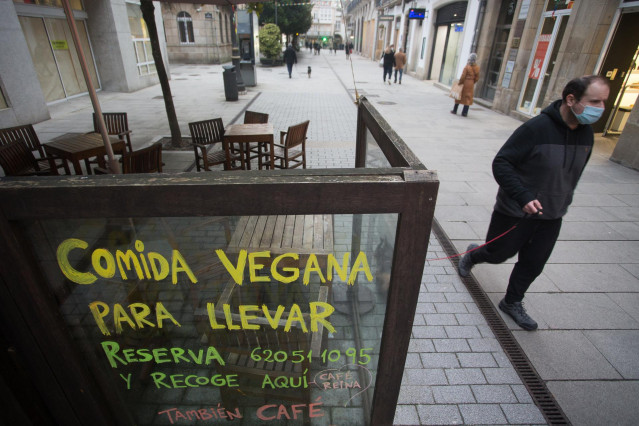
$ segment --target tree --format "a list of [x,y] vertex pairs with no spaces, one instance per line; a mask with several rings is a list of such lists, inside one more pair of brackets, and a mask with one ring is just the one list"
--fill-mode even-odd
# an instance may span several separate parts
[[162,58],[155,21],[154,12],[154,6],[151,0],[141,0],[140,8],[148,30],[152,49],[152,54],[155,63],[159,81],[162,89],[169,124],[171,133],[172,146],[181,148],[182,144],[181,133],[178,122],[175,109],[173,102],[167,73]]
[[259,32],[260,49],[267,59],[278,59],[282,51],[280,39],[281,39],[281,32],[279,27],[274,24],[266,24]]
[[[312,26],[312,16],[311,11],[314,5],[280,6],[278,1],[277,12],[277,24],[281,30],[281,33],[286,35],[288,41],[291,35],[306,33]],[[259,16],[259,24],[264,25],[268,23],[275,23],[275,2],[263,3],[263,9]]]

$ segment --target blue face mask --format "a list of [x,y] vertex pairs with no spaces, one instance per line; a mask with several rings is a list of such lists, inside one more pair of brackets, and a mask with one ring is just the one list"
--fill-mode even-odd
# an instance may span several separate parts
[[586,105],[582,113],[577,115],[571,107],[571,110],[580,124],[592,124],[599,120],[604,112],[604,108],[595,107]]

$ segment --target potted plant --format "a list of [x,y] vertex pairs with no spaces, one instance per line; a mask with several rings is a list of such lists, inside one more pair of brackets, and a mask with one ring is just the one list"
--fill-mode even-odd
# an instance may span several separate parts
[[280,29],[277,25],[268,23],[259,31],[260,52],[265,56],[260,58],[260,62],[264,65],[281,65],[282,61],[281,56],[282,52],[281,41],[281,34]]

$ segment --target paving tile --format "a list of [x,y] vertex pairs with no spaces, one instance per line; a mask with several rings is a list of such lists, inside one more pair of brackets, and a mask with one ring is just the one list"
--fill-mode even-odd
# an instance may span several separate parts
[[469,386],[463,385],[459,385],[457,386],[433,386],[432,388],[434,399],[437,404],[450,404],[471,403],[475,403],[475,399]]
[[573,267],[568,267],[562,264],[550,264],[545,267],[544,273],[562,292],[635,292],[639,291],[639,280],[622,267],[616,264],[580,264]]
[[520,403],[528,404],[533,402],[532,398],[526,387],[523,385],[510,385],[510,386],[514,393]]
[[608,297],[619,306],[627,313],[637,321],[639,321],[639,293],[619,293],[615,294],[608,294]]
[[424,353],[435,352],[435,349],[431,339],[420,339],[412,338],[409,343],[409,347],[408,352],[411,353],[411,352]]
[[479,313],[470,313],[466,314],[455,314],[458,322],[461,325],[483,325],[487,324],[485,318]]
[[465,339],[472,338],[477,338],[481,337],[481,333],[479,331],[476,326],[464,326],[460,325],[458,326],[444,326],[444,327],[449,338],[455,338],[453,339],[461,338]]
[[458,303],[446,302],[444,303],[434,303],[435,307],[436,313],[450,313],[454,314],[461,313],[467,313],[466,307],[464,303]]
[[396,408],[394,421],[393,422],[394,425],[414,425],[419,424],[419,419],[415,405],[398,405]]
[[417,408],[421,425],[456,425],[464,423],[456,405],[418,405]]
[[475,367],[497,367],[494,357],[489,353],[459,353],[457,356],[462,368]]
[[547,386],[571,421],[573,425],[593,426],[608,425],[636,425],[639,418],[639,404],[637,404],[637,395],[639,395],[639,381],[549,381]]
[[465,339],[456,339],[449,338],[445,339],[433,339],[434,345],[437,352],[470,352],[470,347]]
[[601,331],[584,331],[584,334],[597,349],[624,379],[639,379],[639,330],[603,330]]
[[404,367],[405,369],[409,369],[422,368],[422,365],[421,360],[419,354],[415,353],[408,353],[406,359],[405,365]]
[[506,419],[499,405],[483,404],[461,404],[459,408],[465,423],[470,425],[481,424],[505,424]]
[[478,403],[515,403],[520,402],[511,388],[511,386],[505,385],[471,385],[471,389]]
[[621,377],[613,367],[581,331],[539,331],[532,333],[522,331],[513,333],[543,380],[612,379],[620,379]]
[[543,416],[536,405],[532,404],[501,404],[501,407],[506,417],[509,424],[546,424],[545,418]]
[[429,385],[427,386],[436,385],[447,385],[448,381],[443,369],[431,368],[426,368],[422,369],[415,369],[405,370],[402,382],[403,385]]
[[426,314],[424,315],[427,325],[433,326],[452,325],[458,325],[457,320],[453,314]]
[[424,368],[456,368],[460,367],[460,365],[456,355],[453,353],[421,353],[420,355]]
[[444,369],[445,373],[448,379],[449,384],[454,385],[479,384],[485,384],[486,380],[480,368],[458,368],[456,369]]
[[486,379],[489,384],[521,384],[521,380],[516,372],[513,368],[483,368],[482,370]]
[[631,317],[616,304],[606,294],[590,294],[570,293],[568,294],[533,294],[527,295],[526,299],[529,303],[550,327],[555,329],[639,329],[639,322]]
[[414,326],[412,332],[414,338],[425,339],[446,338],[447,336],[443,326]]
[[472,338],[467,340],[472,352],[493,352],[502,351],[501,345],[499,343],[496,338]]
[[398,404],[434,404],[434,398],[432,394],[431,386],[424,386],[402,385],[399,396]]

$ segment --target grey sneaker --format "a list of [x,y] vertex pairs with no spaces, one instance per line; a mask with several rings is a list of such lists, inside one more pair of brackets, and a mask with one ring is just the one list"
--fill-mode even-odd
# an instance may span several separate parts
[[507,314],[522,328],[529,331],[535,330],[538,328],[538,324],[528,315],[524,307],[522,302],[515,302],[511,304],[506,303],[505,298],[500,301],[499,306],[500,310],[501,310]]
[[[466,253],[460,260],[458,265],[459,275],[463,277],[469,277],[471,270],[474,265],[471,259],[471,253]],[[479,246],[476,244],[470,244],[467,248],[467,252],[475,249]]]

